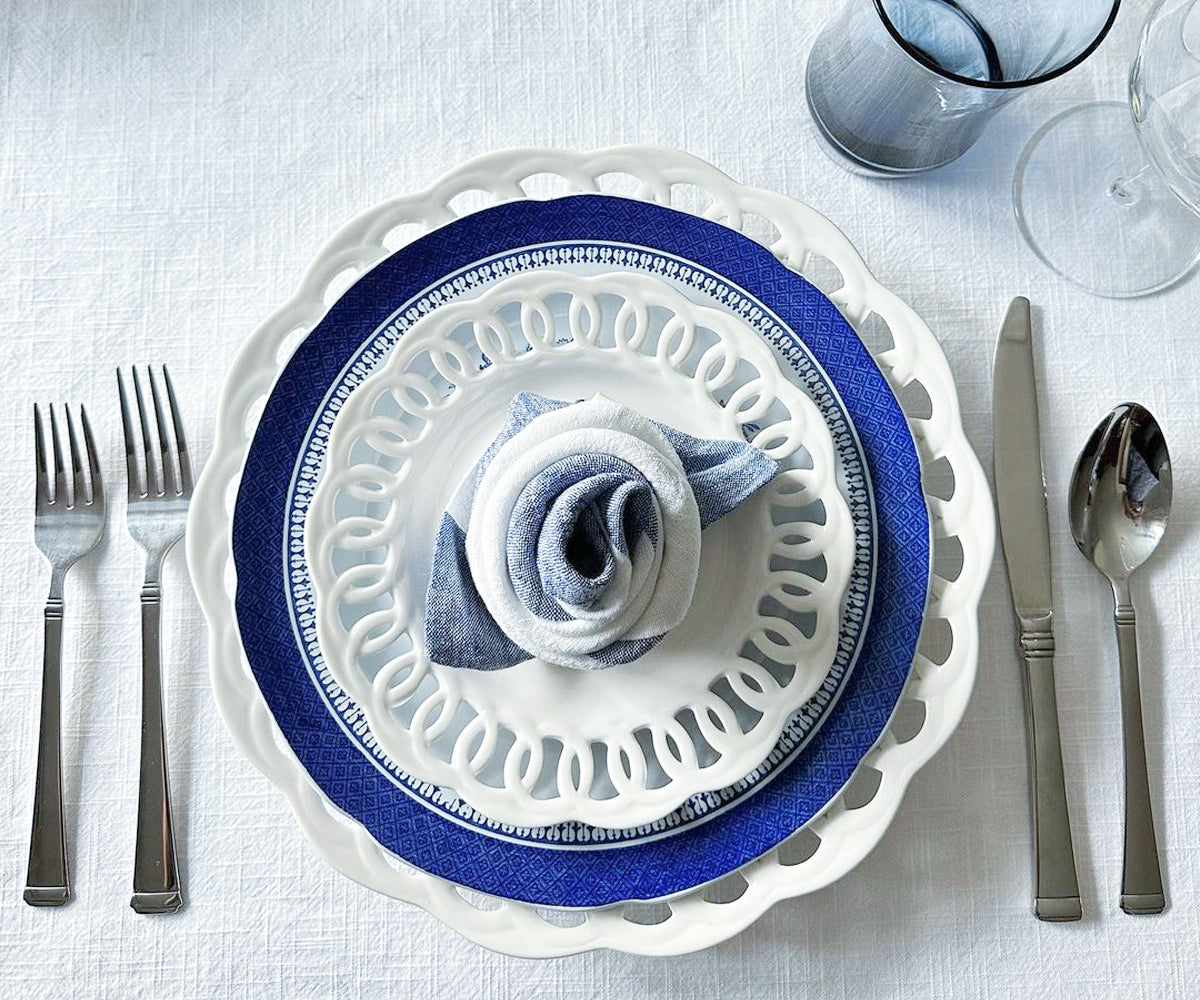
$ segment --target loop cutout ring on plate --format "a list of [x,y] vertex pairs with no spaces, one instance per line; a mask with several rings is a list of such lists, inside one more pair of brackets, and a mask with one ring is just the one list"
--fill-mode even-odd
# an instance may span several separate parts
[[[776,355],[757,333],[725,312],[698,304],[644,274],[578,276],[556,271],[535,271],[503,279],[479,296],[448,304],[416,321],[377,371],[345,397],[324,449],[324,471],[308,511],[306,538],[323,666],[364,711],[374,740],[407,774],[447,789],[493,820],[522,827],[575,822],[629,829],[661,819],[692,796],[734,783],[763,763],[796,712],[818,692],[842,644],[857,641],[841,625],[843,600],[852,572],[870,577],[871,545],[862,551],[839,483],[842,464],[818,406],[782,372]],[[552,390],[579,398],[599,392],[695,436],[759,443],[783,469],[772,483],[706,531],[691,608],[663,643],[636,660],[584,677],[536,657],[497,673],[461,670],[431,661],[421,632],[433,537],[462,477],[456,469],[477,453],[470,440],[491,441],[515,392]],[[504,575],[506,563],[498,552],[482,582],[506,631],[520,646],[532,645],[521,604]],[[515,485],[471,526],[478,544],[502,545]],[[464,358],[461,374],[436,397],[430,381],[417,405],[407,390],[457,348]],[[483,482],[526,480],[520,462],[543,463],[537,454],[493,461]],[[687,490],[668,522],[668,538],[698,518]],[[641,462],[640,442],[628,454],[605,431],[592,445]],[[382,542],[370,553],[356,552],[363,529]],[[381,499],[359,502],[361,483],[378,484]],[[739,377],[706,378],[716,360]],[[558,458],[568,439],[557,436],[547,455]],[[383,651],[370,644],[384,630],[393,638]],[[396,441],[373,455],[370,441]],[[566,425],[568,412],[542,416]],[[530,316],[541,317],[533,338],[527,324]],[[485,353],[497,342],[510,345],[503,353]],[[361,586],[365,562],[372,586]],[[623,321],[640,315],[641,328]]]

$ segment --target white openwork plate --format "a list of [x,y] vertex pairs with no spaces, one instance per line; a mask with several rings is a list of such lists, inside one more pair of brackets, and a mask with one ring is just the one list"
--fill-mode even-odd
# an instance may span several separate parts
[[[193,500],[188,536],[189,567],[210,627],[212,677],[217,704],[232,735],[249,757],[286,793],[308,838],[343,873],[380,891],[417,903],[480,944],[516,955],[551,956],[604,947],[651,954],[678,954],[711,945],[743,929],[775,901],[826,886],[857,864],[881,838],[912,775],[949,737],[964,710],[977,665],[977,606],[992,555],[994,528],[987,483],[962,431],[952,377],[933,335],[911,310],[876,282],[844,236],[816,211],[783,196],[741,185],[688,154],[659,149],[623,148],[585,153],[520,149],[481,157],[453,171],[428,190],[375,207],[347,224],[318,255],[298,293],[253,334],[236,360],[222,398],[214,450]],[[858,767],[870,791],[848,807],[843,794],[790,841],[739,869],[723,892],[699,888],[659,904],[625,904],[564,914],[508,900],[481,896],[397,862],[368,833],[329,804],[282,739],[245,660],[227,580],[232,572],[231,518],[236,489],[262,403],[299,338],[317,324],[338,291],[400,245],[474,209],[515,199],[602,190],[691,211],[760,240],[788,267],[817,281],[867,343],[900,400],[919,400],[910,422],[925,468],[939,476],[938,490],[927,492],[936,556],[925,623],[948,640],[936,657],[919,650],[894,730],[887,732]]]
[[[323,663],[364,712],[377,745],[409,776],[447,788],[490,819],[520,827],[577,821],[603,827],[634,827],[660,819],[693,795],[730,785],[764,763],[789,719],[818,691],[838,651],[842,604],[857,551],[850,511],[840,492],[835,446],[816,404],[782,372],[771,346],[729,312],[698,305],[658,279],[635,273],[583,276],[545,270],[507,278],[479,297],[443,306],[420,319],[389,354],[386,363],[352,392],[336,417],[305,527]],[[431,662],[422,627],[433,539],[455,488],[502,424],[508,401],[521,390],[571,400],[599,393],[698,437],[750,440],[783,466],[775,480],[738,510],[704,531],[700,575],[689,614],[658,647],[636,661],[601,671],[575,671],[534,658],[500,672],[465,670]]]

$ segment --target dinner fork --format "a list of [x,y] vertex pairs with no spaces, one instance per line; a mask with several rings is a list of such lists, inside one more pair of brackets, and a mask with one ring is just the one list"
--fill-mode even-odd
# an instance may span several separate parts
[[160,651],[161,571],[166,554],[185,533],[186,515],[193,484],[184,431],[172,382],[165,366],[161,369],[166,398],[165,406],[153,369],[146,369],[157,435],[152,435],[142,383],[135,367],[132,372],[133,394],[136,400],[137,422],[132,417],[124,377],[117,372],[125,444],[128,485],[127,527],[131,536],[145,550],[145,577],[141,595],[142,623],[142,715],[138,815],[134,867],[134,889],[130,905],[136,912],[151,914],[176,912],[183,903],[175,846],[169,789],[163,708]]
[[[49,594],[44,611],[44,656],[36,782],[29,855],[24,901],[31,906],[60,906],[71,897],[63,816],[61,762],[61,658],[64,579],[70,567],[99,544],[104,534],[105,500],[97,451],[85,409],[80,405],[83,450],[71,410],[63,404],[70,455],[70,476],[65,466],[62,440],[53,404],[49,409],[52,451],[48,454],[40,411],[35,403],[34,416],[36,463],[35,543],[52,566]],[[53,481],[48,469],[53,463]]]

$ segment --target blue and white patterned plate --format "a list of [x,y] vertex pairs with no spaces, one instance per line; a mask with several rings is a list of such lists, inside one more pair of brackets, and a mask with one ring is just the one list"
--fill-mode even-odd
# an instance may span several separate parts
[[[767,779],[824,717],[853,665],[870,601],[875,545],[866,463],[844,408],[813,361],[777,323],[764,329],[745,318],[760,307],[707,271],[648,251],[582,243],[514,254],[530,268],[493,281],[514,264],[510,257],[481,264],[462,277],[474,295],[439,291],[441,307],[405,309],[423,317],[410,324],[392,320],[333,385],[304,449],[287,522],[300,545],[290,551],[289,591],[311,671],[346,728],[388,772],[433,808],[452,809],[461,820],[538,843],[622,842],[683,828]],[[597,672],[573,672],[537,659],[497,673],[456,669],[433,662],[421,634],[424,595],[429,590],[434,538],[452,492],[496,432],[518,391],[581,399],[601,393],[689,433],[753,441],[784,466],[779,475],[736,514],[707,530],[691,607],[665,643],[629,665]]]
[[[585,194],[548,202],[519,201],[472,214],[416,241],[377,265],[342,296],[294,354],[271,392],[246,462],[234,514],[233,548],[238,578],[237,615],[246,657],[268,705],[296,756],[330,801],[361,822],[380,843],[414,866],[482,892],[546,905],[592,907],[624,900],[666,897],[720,877],[776,846],[826,806],[884,730],[909,674],[924,611],[929,570],[929,526],[916,451],[901,409],[866,349],[827,298],[758,245],[721,225],[644,202]],[[553,266],[565,254],[581,255],[601,269],[640,269],[686,283],[698,275],[706,297],[721,297],[765,334],[785,362],[825,377],[858,439],[875,492],[875,574],[872,610],[856,643],[857,666],[849,656],[812,720],[793,727],[763,773],[730,790],[684,805],[675,821],[625,832],[575,826],[526,830],[500,828],[388,770],[336,712],[313,664],[304,608],[303,566],[297,564],[296,524],[303,520],[304,492],[296,487],[312,469],[312,442],[337,385],[386,330],[399,338],[406,319],[513,269]]]

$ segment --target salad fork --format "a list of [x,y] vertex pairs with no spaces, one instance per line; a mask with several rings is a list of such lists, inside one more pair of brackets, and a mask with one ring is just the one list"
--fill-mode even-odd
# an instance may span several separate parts
[[128,483],[127,527],[131,536],[145,550],[145,577],[141,595],[142,623],[142,717],[138,815],[131,908],[142,914],[174,913],[183,903],[175,846],[167,767],[160,656],[161,570],[167,552],[185,533],[187,509],[193,485],[184,432],[172,383],[165,365],[162,370],[166,404],[153,371],[147,366],[147,379],[153,407],[156,435],[152,435],[142,383],[136,368],[132,372],[133,394],[136,400],[137,422],[132,417],[124,377],[117,371],[125,446]]
[[[31,906],[60,906],[71,897],[63,816],[61,762],[61,659],[64,579],[70,567],[96,547],[104,535],[105,503],[102,478],[91,428],[83,406],[79,410],[84,453],[71,411],[63,404],[70,455],[70,475],[65,466],[62,440],[53,404],[49,409],[52,450],[48,454],[39,407],[34,406],[36,468],[35,543],[52,567],[48,599],[44,611],[44,656],[36,782],[29,856],[24,901]],[[53,480],[48,469],[52,462]]]

